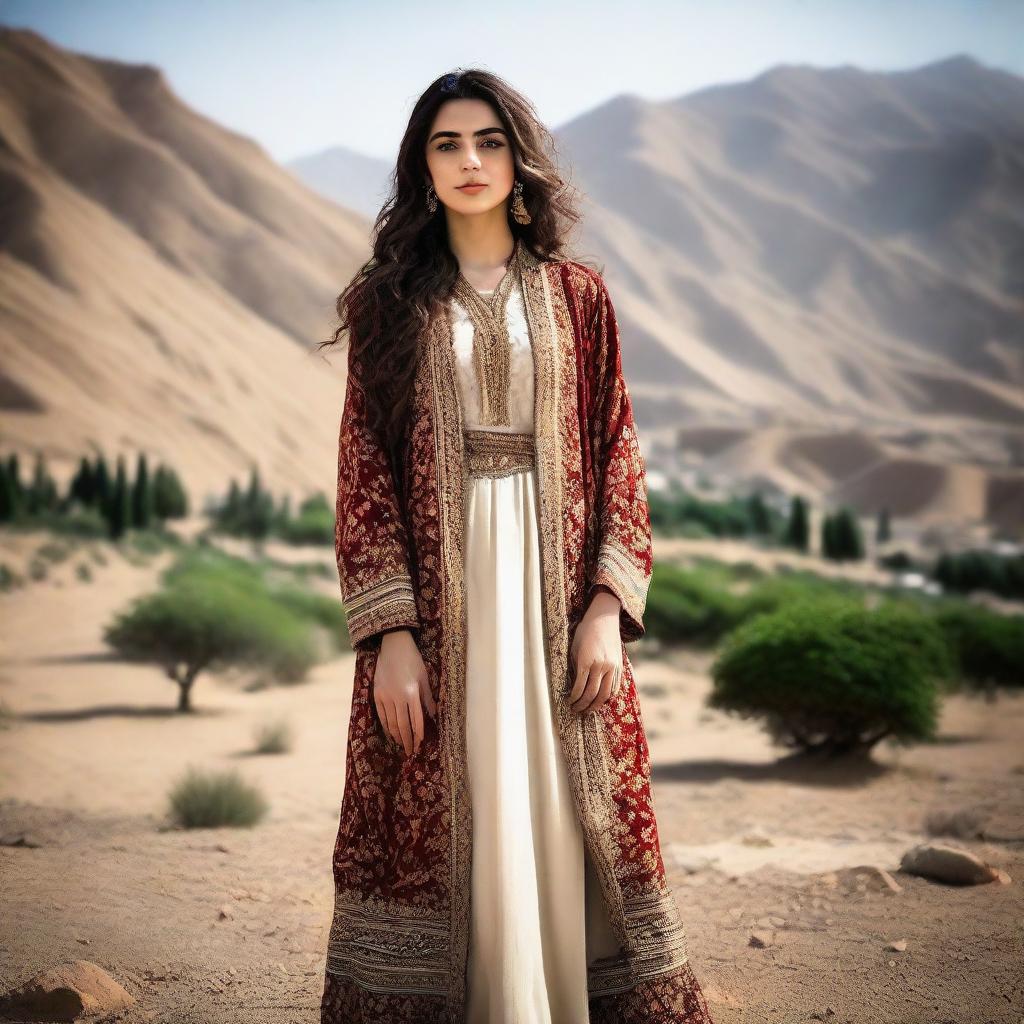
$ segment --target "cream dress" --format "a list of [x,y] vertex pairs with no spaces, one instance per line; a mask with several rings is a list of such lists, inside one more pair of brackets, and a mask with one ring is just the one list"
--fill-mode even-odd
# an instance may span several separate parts
[[[542,628],[541,569],[535,467],[524,463],[517,469],[471,476],[468,500],[465,563],[467,618],[467,752],[473,820],[470,953],[468,965],[467,1024],[587,1024],[587,962],[618,949],[590,862],[573,802],[551,702]],[[509,426],[481,426],[479,388],[473,362],[473,324],[458,301],[451,302],[453,337],[465,429],[518,433],[519,451],[533,430],[534,382],[533,355],[519,282],[509,291],[506,310],[510,347]],[[489,302],[494,289],[478,293]]]

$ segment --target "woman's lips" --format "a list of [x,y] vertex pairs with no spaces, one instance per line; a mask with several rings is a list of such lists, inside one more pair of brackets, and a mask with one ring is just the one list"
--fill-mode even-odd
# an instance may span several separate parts
[[486,184],[473,184],[475,185],[460,186],[459,189],[469,193],[475,193],[486,187]]

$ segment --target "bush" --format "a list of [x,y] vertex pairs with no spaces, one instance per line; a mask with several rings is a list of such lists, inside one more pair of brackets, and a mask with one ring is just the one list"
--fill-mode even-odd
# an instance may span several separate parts
[[774,741],[795,749],[831,753],[864,752],[886,736],[900,742],[932,738],[937,722],[938,680],[949,676],[954,668],[936,623],[908,606],[888,602],[871,611],[841,596],[801,600],[750,620],[730,635],[712,668],[713,690],[708,705],[749,717],[762,717]]
[[908,553],[901,549],[877,557],[876,562],[880,567],[895,571],[909,571],[918,568],[917,564],[913,560]]
[[[732,630],[755,616],[771,612],[799,600],[814,596],[859,595],[863,590],[848,581],[827,579],[805,572],[769,575],[749,567],[736,568],[710,559],[699,559],[699,568],[685,568],[660,562],[655,563],[644,618],[648,633],[666,645],[690,643],[702,646],[713,646]],[[735,584],[753,580],[746,592],[738,592]]]
[[32,519],[31,524],[33,528],[41,528],[56,534],[89,539],[106,539],[109,534],[109,526],[98,508],[84,506],[77,502],[73,502],[66,512],[42,512]]
[[342,651],[351,649],[347,631],[347,623],[342,602],[336,599],[291,585],[274,588],[272,594],[275,600],[301,619],[314,623],[325,630],[335,650]]
[[1024,554],[1002,555],[982,548],[960,552],[943,554],[936,562],[933,572],[934,578],[948,590],[966,594],[979,590],[989,591],[1007,598],[1024,598]]
[[1020,688],[1024,680],[1024,615],[1007,616],[963,602],[954,601],[941,604],[935,616],[950,649],[951,655],[958,669],[958,679],[967,683],[969,687],[983,691],[992,696],[998,687]]
[[269,808],[266,800],[258,790],[244,781],[235,769],[219,773],[205,773],[190,767],[184,777],[172,789],[169,799],[169,811],[171,818],[179,827],[192,828],[231,826],[251,826],[263,818]]
[[667,644],[691,643],[710,647],[743,619],[743,599],[728,591],[728,575],[723,569],[705,568],[692,570],[656,561],[653,571],[644,616],[647,634]]
[[278,721],[260,726],[256,734],[255,745],[255,753],[266,754],[275,754],[284,753],[290,750],[292,746],[292,739],[290,727],[283,721]]
[[13,570],[5,563],[0,563],[0,592],[5,592],[10,591],[24,584],[24,579]]
[[277,532],[282,539],[292,544],[333,544],[335,529],[335,511],[322,494],[318,494],[304,501],[296,516],[283,520],[278,524]]

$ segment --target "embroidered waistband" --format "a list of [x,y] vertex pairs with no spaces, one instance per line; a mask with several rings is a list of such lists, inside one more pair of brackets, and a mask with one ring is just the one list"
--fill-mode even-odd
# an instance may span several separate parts
[[488,476],[495,477],[508,475],[532,468],[535,463],[535,436],[532,432],[516,433],[483,429],[464,430],[465,449],[470,477]]

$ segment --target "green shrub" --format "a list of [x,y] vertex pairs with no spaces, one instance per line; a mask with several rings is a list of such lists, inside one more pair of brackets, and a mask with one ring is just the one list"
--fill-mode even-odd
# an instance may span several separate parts
[[702,646],[711,646],[742,619],[742,599],[728,591],[728,575],[724,570],[711,568],[687,569],[657,561],[654,566],[644,616],[647,633],[667,644],[691,643]]
[[5,592],[10,591],[24,584],[24,579],[16,573],[5,563],[0,563],[0,592]]
[[1004,555],[984,549],[973,549],[960,552],[943,554],[937,560],[933,569],[934,578],[940,582],[946,590],[967,594],[977,590],[989,591],[1007,598],[1024,598],[1024,554]]
[[820,596],[793,602],[771,613],[755,616],[729,636],[712,668],[713,688],[709,706],[763,719],[774,741],[794,749],[835,753],[865,751],[886,736],[902,743],[934,736],[939,692],[937,682],[954,671],[937,623],[910,607],[888,601],[871,611],[849,598]]
[[75,502],[65,511],[40,512],[32,521],[33,527],[44,529],[55,534],[90,539],[106,539],[109,534],[109,527],[100,510],[94,507],[87,507]]
[[322,627],[328,635],[335,650],[341,651],[349,649],[346,619],[342,602],[338,599],[330,597],[291,585],[276,586],[272,591],[273,598],[298,617]]
[[54,541],[46,541],[37,548],[34,557],[45,560],[55,565],[60,564],[72,554],[73,548],[67,544]]
[[244,781],[235,769],[217,773],[206,773],[190,767],[185,776],[174,785],[169,796],[169,813],[173,822],[182,828],[203,828],[229,826],[251,826],[262,819],[269,808],[268,802],[256,788]]
[[181,545],[181,540],[170,531],[157,527],[152,527],[145,529],[133,529],[129,535],[129,541],[133,549],[143,555],[154,555],[159,554],[170,547],[177,547]]
[[283,720],[270,723],[265,723],[258,728],[255,740],[255,749],[258,754],[275,754],[284,753],[290,750],[293,742],[290,727]]
[[276,531],[282,539],[292,544],[333,544],[335,529],[335,511],[323,494],[319,493],[307,499],[301,506],[297,515],[280,521]]
[[970,687],[991,694],[999,687],[1018,689],[1024,684],[1024,615],[1006,616],[989,609],[958,601],[943,602],[934,615],[950,648],[951,654],[958,669],[957,677]]
[[876,562],[881,567],[896,571],[909,571],[918,568],[917,565],[908,553],[901,549],[877,557]]
[[[655,562],[644,618],[648,633],[667,645],[688,643],[706,647],[715,645],[730,631],[755,616],[771,612],[799,600],[814,596],[850,595],[858,598],[864,589],[847,581],[835,581],[809,573],[796,571],[774,575],[755,572],[748,568],[735,569],[717,560],[702,558],[696,560],[698,568],[685,568],[661,562]],[[736,587],[748,580],[753,580],[745,590]]]

